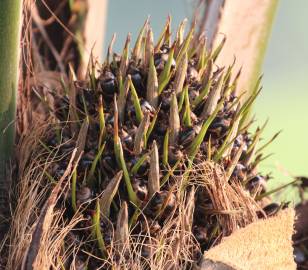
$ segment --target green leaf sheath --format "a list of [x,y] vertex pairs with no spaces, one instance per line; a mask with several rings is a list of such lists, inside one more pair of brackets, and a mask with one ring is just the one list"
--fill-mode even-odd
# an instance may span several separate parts
[[0,3],[0,81],[0,216],[2,213],[2,208],[7,209],[6,192],[8,184],[6,180],[6,172],[5,170],[7,161],[10,159],[12,153],[14,142],[15,124],[16,99],[18,83],[19,50],[20,46],[21,13],[22,4],[22,0],[1,0]]
[[[14,141],[14,124],[16,105],[16,98],[18,79],[19,50],[20,44],[21,9],[22,1],[19,0],[0,0],[0,58],[2,62],[0,65],[0,130],[1,128],[0,137],[0,146],[1,178],[4,172],[4,162],[9,159]],[[2,183],[3,179],[0,180]]]

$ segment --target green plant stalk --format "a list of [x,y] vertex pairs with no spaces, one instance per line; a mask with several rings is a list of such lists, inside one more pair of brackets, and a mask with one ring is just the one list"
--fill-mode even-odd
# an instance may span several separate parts
[[130,88],[131,90],[133,103],[135,108],[136,113],[136,117],[139,123],[140,123],[143,117],[143,114],[140,103],[140,99],[139,98],[136,90],[130,77],[129,78]]
[[263,193],[256,197],[256,200],[260,200],[265,197],[269,196],[275,193],[284,189],[289,186],[296,184],[298,181],[298,179],[296,179],[292,181],[278,187],[271,190],[267,192]]
[[16,100],[18,85],[19,58],[20,52],[20,33],[22,21],[21,19],[22,1],[18,0],[0,0],[0,57],[1,61],[0,66],[0,188],[4,187],[6,182],[6,164],[10,159],[13,151],[15,130],[15,122]]
[[145,147],[146,149],[147,143],[152,132],[155,126],[157,118],[160,108],[159,107],[155,114],[149,127],[146,134],[145,143]]
[[119,157],[120,165],[123,171],[125,183],[126,185],[130,201],[135,205],[138,205],[138,199],[134,190],[133,189],[131,181],[129,174],[124,157],[122,146],[121,142],[119,140],[119,143],[117,147],[117,152]]
[[169,148],[168,150],[169,140],[169,130],[167,130],[164,138],[163,147],[163,163],[166,167],[168,164],[168,152]]
[[98,200],[97,199],[96,205],[96,209],[95,213],[93,217],[93,232],[92,232],[96,239],[98,244],[98,246],[102,254],[103,258],[106,258],[107,256],[107,252],[103,237],[102,230],[101,232],[100,217],[100,213],[101,215],[100,209],[100,205]]
[[170,77],[172,62],[174,55],[174,48],[173,46],[170,50],[169,54],[168,59],[160,76],[159,77],[158,81],[159,83],[158,93],[161,94],[162,91],[169,81],[171,77]]
[[146,160],[148,159],[149,153],[145,153],[145,154],[141,156],[131,170],[130,174],[133,175],[134,175],[138,172],[139,168],[143,165]]
[[204,139],[207,131],[210,125],[215,118],[218,112],[221,108],[223,104],[224,100],[223,98],[217,105],[217,106],[214,112],[208,118],[203,124],[200,132],[191,144],[188,154],[189,162],[189,167],[188,165],[189,169],[193,163],[193,161],[198,151],[200,146]]
[[107,143],[104,143],[99,150],[92,163],[91,166],[88,177],[87,178],[87,183],[89,186],[93,186],[93,180],[96,168],[99,161],[102,155],[105,148],[105,144]]
[[188,88],[186,88],[185,93],[185,112],[183,118],[184,118],[184,122],[185,126],[190,127],[191,127],[192,124],[191,119],[191,114],[189,98],[188,92]]
[[208,81],[205,86],[201,91],[199,96],[194,100],[193,100],[192,104],[194,108],[195,107],[199,105],[199,104],[205,97],[209,92],[210,89],[212,85],[212,80],[208,80]]
[[179,113],[181,112],[184,102],[185,94],[188,88],[188,85],[185,85],[183,91],[179,94],[179,98],[178,105]]

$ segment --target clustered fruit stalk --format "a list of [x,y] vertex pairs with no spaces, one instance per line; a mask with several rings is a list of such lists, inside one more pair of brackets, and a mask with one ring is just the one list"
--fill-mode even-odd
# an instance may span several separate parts
[[6,180],[5,173],[6,163],[10,159],[12,152],[14,143],[15,123],[16,99],[18,84],[18,74],[20,43],[21,18],[22,2],[21,0],[1,0],[0,3],[0,189],[4,186]]

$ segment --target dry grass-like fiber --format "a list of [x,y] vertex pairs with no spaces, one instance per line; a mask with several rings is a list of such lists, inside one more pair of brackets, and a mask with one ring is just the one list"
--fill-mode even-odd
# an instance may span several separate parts
[[251,195],[238,183],[227,180],[224,170],[217,163],[206,161],[194,165],[190,179],[191,183],[196,183],[200,186],[205,188],[211,199],[214,209],[207,209],[210,213],[218,215],[218,219],[222,230],[222,237],[230,234],[237,229],[245,226],[257,220],[256,211],[263,211]]
[[[42,149],[39,143],[39,137],[46,134],[46,126],[34,129],[36,133],[29,134],[21,139],[20,152],[18,159],[19,168],[18,169],[18,183],[14,192],[14,196],[16,203],[12,214],[10,228],[6,241],[2,246],[1,252],[6,258],[6,262],[1,269],[30,269],[25,266],[26,256],[29,252],[35,231],[39,225],[39,218],[47,198],[53,188],[54,184],[46,179],[46,174],[47,168],[57,161],[56,157],[56,153],[49,153],[46,159],[46,150]],[[45,224],[44,232],[40,239],[40,247],[36,258],[37,269],[50,269],[50,265],[56,268],[65,260],[64,255],[70,252],[70,247],[64,252],[61,251],[63,240],[76,223],[80,221],[81,217],[76,215],[70,222],[64,221],[62,217],[63,212],[60,208],[53,211],[49,211],[48,216],[49,222]]]
[[[156,238],[150,237],[149,233],[151,225],[144,217],[144,230],[143,235],[133,235],[129,232],[126,243],[114,242],[109,249],[108,257],[102,261],[102,268],[112,264],[117,269],[144,269],[148,267],[152,269],[181,269],[187,267],[193,267],[192,254],[199,247],[191,232],[196,191],[204,187],[210,196],[214,207],[211,211],[218,216],[221,233],[221,237],[229,235],[238,228],[243,227],[257,219],[256,212],[259,208],[253,199],[240,185],[227,183],[224,173],[220,166],[211,162],[201,162],[193,167],[190,174],[188,187],[183,191],[183,180],[179,179],[176,189],[177,206],[166,222]],[[13,214],[11,228],[8,238],[9,243],[8,248],[6,269],[28,269],[58,269],[63,266],[69,264],[70,269],[78,269],[79,263],[75,256],[81,243],[68,241],[70,232],[81,219],[81,215],[77,213],[74,219],[69,222],[63,218],[63,209],[57,207],[45,216],[46,223],[39,241],[38,252],[35,257],[33,268],[27,268],[26,260],[34,246],[32,241],[38,226],[38,222],[48,199],[47,194],[52,194],[55,183],[46,184],[46,171],[49,166],[60,158],[54,153],[49,153],[47,160],[45,150],[39,144],[38,135],[46,134],[46,130],[40,128],[41,134],[27,137],[22,143],[21,152],[19,183],[17,192],[19,200]],[[142,254],[147,251],[153,255],[147,259]],[[60,198],[60,193],[55,197],[55,202]],[[70,178],[68,172],[66,184]],[[221,238],[216,240],[217,244]]]

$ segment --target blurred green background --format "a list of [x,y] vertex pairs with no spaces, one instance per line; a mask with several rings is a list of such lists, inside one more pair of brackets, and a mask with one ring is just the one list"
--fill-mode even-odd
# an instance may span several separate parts
[[[257,122],[260,126],[268,117],[270,121],[263,136],[264,142],[272,137],[274,133],[282,129],[283,131],[274,143],[266,149],[266,153],[275,154],[261,164],[260,169],[265,173],[272,172],[273,179],[268,186],[272,188],[291,181],[293,176],[308,175],[308,51],[308,36],[307,32],[308,18],[307,14],[308,8],[308,0],[302,0],[292,1],[288,0],[280,0],[263,67],[263,91],[258,99],[254,108]],[[151,15],[151,25],[157,38],[168,14],[172,14],[172,24],[175,28],[184,17],[191,18],[194,0],[136,0],[132,1],[122,0],[109,1],[105,49],[113,34],[117,32],[117,39],[114,47],[115,51],[121,52],[127,33],[130,31],[134,40],[147,15]],[[275,195],[280,200],[296,200],[296,191],[289,188],[285,191]]]
[[[268,139],[277,131],[282,129],[282,132],[275,142],[268,148],[266,152],[275,154],[270,158],[262,163],[261,169],[266,172],[273,172],[274,180],[270,183],[273,187],[291,180],[291,175],[308,175],[308,63],[308,37],[307,32],[308,18],[307,14],[308,8],[308,1],[304,0],[291,1],[285,0],[280,0],[272,33],[266,55],[263,68],[264,78],[263,83],[264,89],[256,103],[255,112],[257,118],[259,122],[264,122],[268,117],[270,121],[263,137]],[[288,189],[288,191],[281,194],[280,199],[294,199],[294,190]]]

